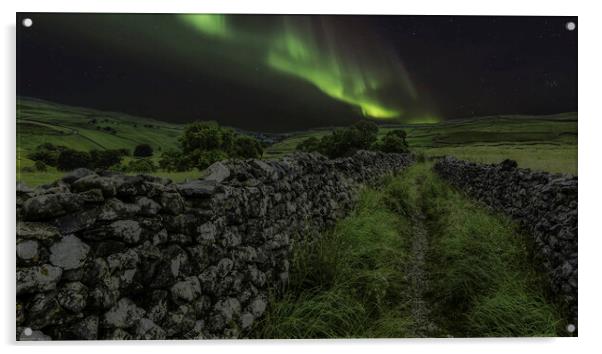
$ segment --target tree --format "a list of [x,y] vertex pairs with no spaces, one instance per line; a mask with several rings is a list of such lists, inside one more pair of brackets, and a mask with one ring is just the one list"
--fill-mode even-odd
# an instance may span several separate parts
[[240,158],[260,158],[263,154],[263,148],[259,142],[255,138],[248,136],[237,136],[234,142],[234,146],[232,156]]
[[62,171],[70,171],[80,167],[89,168],[91,164],[90,154],[86,152],[78,151],[70,149],[66,149],[58,154],[57,164],[57,168]]
[[192,161],[179,151],[173,150],[169,150],[164,152],[163,152],[159,161],[159,166],[160,168],[169,172],[178,171],[178,172],[187,171],[191,170],[194,166],[192,166]]
[[335,129],[332,134],[323,136],[320,140],[314,137],[307,138],[297,146],[297,150],[308,152],[317,151],[331,158],[335,158],[352,155],[356,150],[366,150],[371,148],[377,140],[378,126],[373,122],[366,120],[361,120],[346,128]]
[[117,149],[121,155],[122,156],[130,156],[130,150],[126,148],[120,148],[122,149]]
[[50,143],[44,143],[37,146],[35,150],[32,153],[28,154],[28,158],[34,161],[40,161],[49,166],[57,167],[57,163],[58,157],[61,151],[68,149],[64,146],[56,146]]
[[41,172],[45,172],[47,171],[47,167],[45,163],[41,161],[35,161],[34,166],[36,171]]
[[124,151],[120,150],[91,150],[90,153],[90,164],[92,168],[99,169],[107,169],[111,167],[120,163],[122,159]]
[[407,137],[407,133],[403,130],[397,129],[399,130],[393,130],[389,132],[388,133],[388,134],[392,134],[397,136],[404,140],[404,142]]
[[135,147],[133,154],[136,157],[148,157],[152,156],[154,152],[152,147],[148,144],[143,143],[145,144],[140,144]]
[[296,150],[304,152],[312,152],[319,151],[320,144],[320,140],[316,137],[312,136],[312,137],[307,138],[302,141],[296,146]]
[[186,127],[183,134],[180,138],[180,144],[183,152],[186,153],[192,152],[196,150],[211,150],[220,149],[226,151],[231,151],[234,143],[234,132],[230,129],[222,128],[215,122],[194,122]]
[[192,165],[199,170],[204,170],[212,164],[218,161],[226,159],[229,157],[225,151],[217,149],[212,150],[207,150],[203,151],[198,149],[191,157]]
[[365,119],[357,122],[350,127],[356,131],[352,135],[353,142],[352,143],[353,147],[357,149],[369,149],[372,145],[377,140],[378,130],[378,126],[373,122]]
[[352,155],[357,150],[370,148],[366,145],[368,140],[362,131],[353,127],[335,130],[331,135],[327,135],[322,138],[319,145],[319,151],[330,158],[334,158]]
[[[217,161],[229,158],[258,158],[262,156],[263,152],[263,147],[254,137],[236,134],[232,129],[220,127],[216,122],[195,122],[187,126],[179,140],[181,148],[182,159],[177,163],[182,166],[186,165],[190,168],[195,167],[201,170],[207,167]],[[173,168],[177,167],[164,160],[163,165]],[[175,154],[171,153],[164,156],[178,156]]]
[[402,130],[394,130],[388,132],[383,138],[381,143],[378,145],[378,149],[384,152],[393,153],[405,153],[409,151],[407,141],[406,143],[405,137],[408,135]]
[[56,166],[59,153],[58,151],[54,151],[42,149],[38,149],[30,154],[29,153],[27,157],[31,160],[38,162],[38,161],[51,166]]

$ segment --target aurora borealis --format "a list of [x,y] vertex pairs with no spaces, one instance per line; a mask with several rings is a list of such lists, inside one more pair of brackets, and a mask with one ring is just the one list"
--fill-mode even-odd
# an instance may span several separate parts
[[263,131],[287,131],[323,126],[345,125],[362,118],[388,123],[428,124],[458,117],[507,113],[539,114],[576,110],[576,36],[566,33],[564,22],[568,18],[425,16],[239,15],[199,14],[58,14],[18,14],[18,19],[27,15],[35,19],[33,28],[17,28],[17,94],[70,104],[118,111],[170,121],[216,120],[228,125]]
[[358,108],[363,116],[376,119],[399,118],[403,116],[404,110],[399,99],[395,102],[387,102],[382,99],[381,89],[396,86],[400,95],[409,95],[416,98],[412,87],[399,58],[386,50],[385,46],[372,46],[368,53],[358,48],[345,48],[344,36],[339,35],[336,28],[320,17],[300,16],[281,17],[276,22],[270,34],[254,33],[252,28],[237,28],[227,15],[218,15],[179,15],[179,19],[188,24],[203,35],[222,40],[231,46],[244,47],[254,46],[262,55],[258,59],[258,64],[298,78],[312,84],[326,95]]
[[[365,117],[378,118],[394,118],[401,117],[404,111],[399,102],[391,104],[381,100],[379,90],[389,84],[405,83],[406,90],[399,93],[414,95],[400,62],[395,57],[385,58],[379,67],[368,61],[362,61],[356,56],[345,57],[340,51],[336,39],[327,32],[324,37],[325,47],[320,49],[315,35],[310,26],[301,27],[292,25],[287,23],[282,33],[270,47],[267,62],[269,66],[283,72],[303,79],[313,84],[323,92],[332,97],[360,108],[361,112]],[[378,52],[371,52],[371,58],[383,59],[383,54]]]

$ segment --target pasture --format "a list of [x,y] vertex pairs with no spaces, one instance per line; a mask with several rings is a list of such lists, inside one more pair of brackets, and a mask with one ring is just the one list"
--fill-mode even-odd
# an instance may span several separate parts
[[[411,150],[432,157],[452,155],[462,159],[483,163],[497,163],[509,158],[517,161],[520,167],[543,171],[577,175],[577,113],[565,113],[549,116],[527,116],[513,115],[493,116],[459,120],[451,120],[437,124],[421,125],[386,125],[380,127],[378,135],[382,136],[392,129],[404,129],[408,134],[407,140]],[[296,134],[268,148],[263,156],[269,158],[277,158],[294,151],[297,144],[310,136],[321,137],[330,133],[330,129],[321,129]]]
[[[480,163],[496,163],[508,158],[516,160],[521,167],[542,171],[564,173],[577,175],[577,113],[565,113],[549,116],[531,116],[505,115],[446,121],[436,124],[413,124],[379,125],[379,137],[394,129],[404,129],[408,134],[407,140],[411,150],[429,157],[448,155]],[[156,162],[163,151],[176,148],[184,126],[115,112],[108,112],[85,108],[68,106],[35,99],[20,97],[17,102],[17,144],[16,151],[17,179],[33,186],[51,182],[61,177],[63,173],[50,166],[46,172],[32,172],[33,161],[26,157],[40,144],[51,143],[82,151],[126,148],[132,151],[137,144],[146,143],[151,145],[156,153],[152,158]],[[293,153],[300,142],[311,136],[319,138],[330,133],[336,127],[330,127],[290,133],[288,138],[266,148],[263,158],[274,159]],[[199,170],[185,172],[173,172],[159,171],[154,174],[170,178],[175,181],[198,178]],[[124,162],[128,162],[131,157],[125,157]]]

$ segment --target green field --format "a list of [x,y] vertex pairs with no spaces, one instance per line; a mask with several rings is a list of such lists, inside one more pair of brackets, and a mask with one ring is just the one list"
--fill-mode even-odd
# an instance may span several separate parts
[[[471,119],[446,121],[438,124],[406,125],[382,125],[379,130],[380,137],[393,129],[404,129],[408,134],[408,143],[413,151],[429,156],[453,155],[459,158],[477,162],[496,163],[508,158],[516,160],[521,167],[544,171],[567,173],[577,175],[577,113],[566,113],[548,116],[520,116],[516,115],[483,117]],[[137,144],[146,143],[151,145],[155,152],[153,159],[157,161],[162,151],[176,148],[184,126],[125,114],[64,105],[23,97],[17,99],[17,179],[33,186],[51,182],[61,177],[62,172],[50,167],[47,172],[28,172],[35,163],[26,156],[39,145],[45,143],[66,146],[73,149],[87,151],[94,149],[115,149],[126,148],[131,151]],[[267,148],[264,154],[265,159],[278,158],[294,152],[298,143],[311,136],[320,137],[330,133],[334,128],[318,129],[292,133],[288,138]],[[195,170],[181,173],[156,172],[175,181],[198,178],[200,172]]]
[[[51,143],[55,145],[62,145],[76,150],[87,151],[94,149],[115,149],[126,148],[132,151],[136,145],[143,143],[151,144],[155,152],[154,159],[158,159],[161,151],[177,148],[177,139],[181,133],[184,126],[113,112],[107,112],[58,104],[30,98],[17,98],[17,154],[16,158],[17,166],[17,180],[24,181],[31,186],[47,183],[62,177],[62,172],[50,167],[47,172],[24,172],[22,168],[33,166],[34,162],[26,157],[32,151],[39,145],[45,143]],[[177,180],[196,178],[198,171],[178,173],[156,173]]]
[[[408,142],[411,149],[416,152],[421,152],[428,156],[452,155],[462,159],[485,163],[497,163],[509,158],[517,161],[520,167],[543,171],[565,173],[577,175],[577,113],[566,113],[549,116],[524,116],[514,115],[485,117],[467,120],[457,120],[429,125],[402,125],[381,127],[378,134],[382,136],[390,129],[404,129],[408,134]],[[289,138],[268,148],[264,155],[268,158],[276,158],[292,152],[298,143],[310,136],[320,137],[329,134],[330,130],[321,129],[294,134]]]

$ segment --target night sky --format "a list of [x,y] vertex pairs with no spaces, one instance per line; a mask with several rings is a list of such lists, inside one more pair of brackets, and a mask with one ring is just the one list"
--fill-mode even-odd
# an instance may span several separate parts
[[[343,125],[366,118],[384,122],[430,123],[449,119],[498,114],[549,114],[577,110],[577,29],[570,31],[565,26],[570,20],[578,25],[576,17],[372,16],[196,15],[148,14],[24,14],[17,14],[17,94],[72,105],[123,112],[174,122],[214,120],[226,125],[258,131],[289,131],[321,126]],[[33,26],[27,29],[19,24],[27,17],[33,19]]]

